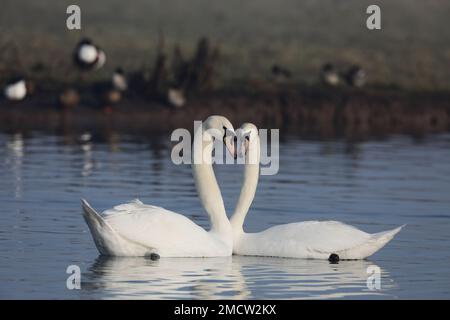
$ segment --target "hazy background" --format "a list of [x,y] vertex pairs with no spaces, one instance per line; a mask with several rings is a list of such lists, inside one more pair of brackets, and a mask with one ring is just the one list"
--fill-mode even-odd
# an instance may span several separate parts
[[[142,0],[127,1],[117,0],[78,1],[60,0],[2,0],[0,14],[0,74],[5,74],[12,68],[25,68],[40,62],[52,76],[64,78],[70,77],[66,70],[71,63],[70,52],[82,35],[91,37],[106,50],[108,57],[107,65],[98,75],[108,72],[120,64],[129,70],[152,65],[158,38],[158,30],[162,31],[165,37],[166,50],[170,53],[175,43],[179,43],[186,54],[192,52],[199,37],[204,35],[220,47],[222,55],[222,80],[241,78],[263,78],[269,76],[270,67],[274,62],[287,66],[294,72],[295,80],[309,83],[317,81],[318,70],[324,62],[329,61],[344,67],[354,63],[359,63],[368,70],[369,84],[385,86],[393,85],[407,88],[430,89],[450,89],[450,29],[449,25],[450,5],[449,0],[400,0],[378,1],[354,0],[306,0],[302,1],[286,0],[230,0],[226,1],[196,0],[172,0],[168,1]],[[82,9],[82,31],[70,31],[66,29],[66,6],[77,3]],[[370,31],[366,29],[366,7],[371,4],[380,4],[382,12],[382,31]],[[13,47],[18,48],[23,67],[18,67]]]

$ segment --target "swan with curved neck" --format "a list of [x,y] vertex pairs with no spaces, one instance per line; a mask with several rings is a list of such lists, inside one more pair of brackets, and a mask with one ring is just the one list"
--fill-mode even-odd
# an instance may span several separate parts
[[226,214],[222,197],[212,167],[212,148],[214,136],[210,132],[215,129],[221,135],[230,153],[234,153],[234,145],[231,138],[225,134],[227,130],[234,133],[233,125],[223,116],[210,116],[202,125],[202,136],[201,148],[194,148],[194,155],[202,153],[203,162],[192,165],[193,175],[200,200],[209,217],[212,226],[209,232],[199,226],[183,215],[156,206],[144,204],[138,200],[116,206],[99,214],[84,200],[82,200],[85,221],[88,225],[95,243],[100,253],[104,255],[119,256],[184,257],[206,257],[229,256],[232,252],[232,229]]
[[259,177],[260,143],[257,127],[250,123],[244,123],[237,134],[241,136],[239,149],[241,156],[245,155],[244,180],[235,210],[230,220],[233,230],[233,254],[257,256],[271,256],[292,258],[333,259],[364,259],[373,254],[384,246],[400,231],[402,227],[387,231],[371,234],[362,231],[356,228],[337,221],[308,221],[278,225],[257,233],[245,233],[243,229],[244,221],[255,195]]

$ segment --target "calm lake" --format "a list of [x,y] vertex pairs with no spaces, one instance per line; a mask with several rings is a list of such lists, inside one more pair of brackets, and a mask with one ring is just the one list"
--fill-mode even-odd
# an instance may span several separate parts
[[[157,261],[141,258],[100,258],[81,213],[80,198],[87,198],[99,212],[134,198],[184,214],[207,229],[209,223],[197,197],[189,165],[173,165],[170,159],[171,145],[168,134],[153,138],[139,138],[111,133],[107,135],[65,135],[57,136],[34,132],[30,134],[0,134],[0,298],[129,299],[251,299],[344,298],[357,299],[450,298],[450,134],[417,139],[405,136],[395,136],[383,140],[355,143],[340,141],[313,141],[285,135],[280,147],[280,169],[278,175],[261,177],[256,197],[245,224],[247,231],[258,231],[277,224],[308,220],[339,220],[371,233],[385,230],[408,224],[386,247],[365,261],[342,261],[338,264],[331,264],[327,261],[251,257],[164,259]],[[216,170],[228,213],[232,212],[241,184],[242,166],[220,165]],[[78,265],[81,269],[81,290],[66,289],[68,265]],[[381,270],[381,289],[371,290],[367,287],[368,267],[374,266]]]

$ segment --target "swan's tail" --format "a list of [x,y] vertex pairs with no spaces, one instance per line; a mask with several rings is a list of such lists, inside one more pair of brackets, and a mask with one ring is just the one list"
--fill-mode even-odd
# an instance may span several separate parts
[[393,239],[396,234],[400,232],[402,228],[406,226],[407,225],[403,225],[394,229],[377,233],[374,234],[373,233],[369,242],[369,249],[365,258],[370,256],[385,246],[389,241]]
[[91,232],[92,236],[97,248],[101,254],[105,255],[109,255],[112,253],[110,249],[108,244],[114,243],[117,239],[118,236],[116,232],[101,215],[96,212],[85,199],[81,199],[83,211],[83,216]]
[[369,257],[382,248],[391,240],[393,239],[396,234],[400,232],[402,228],[407,225],[403,225],[394,229],[377,233],[371,235],[369,240],[362,244],[349,250],[345,250],[342,254],[341,259],[363,259]]
[[406,225],[407,224],[403,225],[394,229],[377,233],[373,234],[372,235],[372,239],[376,241],[377,242],[384,242],[383,246],[385,244],[393,238],[396,234],[400,232],[402,228],[406,226]]

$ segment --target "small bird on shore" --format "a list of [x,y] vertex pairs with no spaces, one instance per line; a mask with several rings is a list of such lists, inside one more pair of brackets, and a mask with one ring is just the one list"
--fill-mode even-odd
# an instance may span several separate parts
[[18,76],[8,81],[4,88],[4,95],[7,100],[14,101],[18,101],[22,100],[26,97],[27,93],[27,85],[24,77],[22,76]]
[[112,84],[114,88],[122,92],[126,91],[128,87],[128,82],[124,72],[122,68],[119,67],[118,69],[117,67],[112,76]]
[[110,80],[108,81],[97,83],[94,87],[94,93],[105,112],[110,113],[113,111],[113,106],[119,103],[122,99],[123,95],[126,91],[128,87],[128,81],[122,68],[118,67],[114,72]]
[[330,86],[335,86],[339,85],[340,81],[340,77],[334,66],[330,63],[326,63],[322,68],[320,75],[320,78],[323,84]]
[[90,39],[85,38],[80,41],[76,47],[74,53],[74,62],[81,70],[86,71],[92,70],[99,69],[105,64],[106,60],[106,56],[103,50],[98,47],[99,46],[94,45]]
[[106,107],[111,107],[114,105],[115,105],[121,101],[122,97],[122,95],[120,91],[114,89],[110,89],[102,92],[100,97],[105,108]]
[[65,88],[61,93],[58,98],[59,103],[61,107],[67,108],[71,108],[75,107],[79,104],[80,100],[80,96],[78,92],[75,88]]
[[353,65],[348,71],[345,76],[346,82],[347,80],[348,85],[355,87],[361,88],[365,85],[367,80],[367,76],[365,70],[361,67],[357,65]]
[[113,107],[119,103],[122,99],[122,91],[115,88],[111,82],[101,83],[94,86],[94,94],[96,97],[99,105],[106,113],[110,113],[113,111]]
[[186,99],[183,90],[178,88],[169,88],[167,94],[167,101],[169,105],[176,108],[180,108],[184,106],[186,102]]
[[282,82],[289,80],[292,76],[291,72],[287,69],[279,65],[275,64],[274,64],[271,69],[271,72],[273,77],[275,81],[279,83]]

